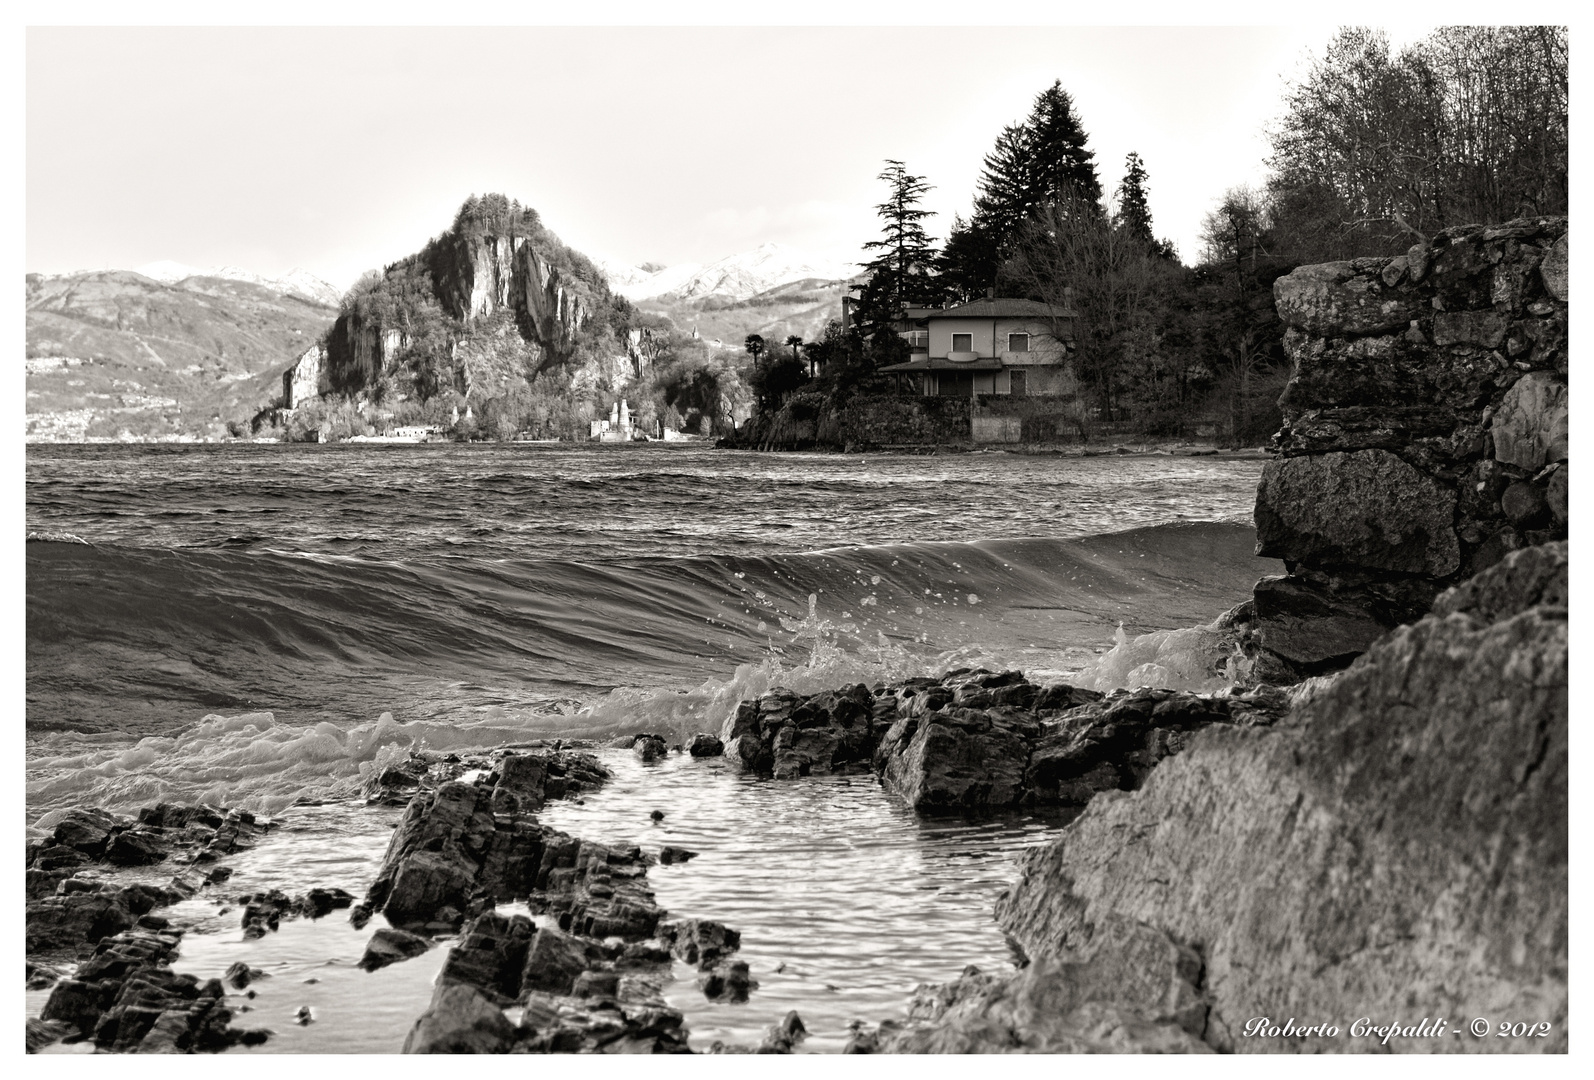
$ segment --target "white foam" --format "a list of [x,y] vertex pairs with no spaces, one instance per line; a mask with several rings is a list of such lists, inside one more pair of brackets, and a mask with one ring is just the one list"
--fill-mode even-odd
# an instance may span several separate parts
[[1231,631],[1223,630],[1215,623],[1199,627],[1152,632],[1129,639],[1120,623],[1114,647],[1072,678],[1075,685],[1104,692],[1122,688],[1152,687],[1210,693],[1232,686],[1249,672],[1250,661],[1244,657]]

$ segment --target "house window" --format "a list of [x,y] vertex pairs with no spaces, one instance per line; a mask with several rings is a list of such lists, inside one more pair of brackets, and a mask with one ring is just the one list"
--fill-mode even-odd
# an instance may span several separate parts
[[972,339],[972,333],[955,333],[950,336],[952,341],[951,352],[973,352]]
[[901,332],[901,336],[912,350],[923,350],[928,348],[928,331],[919,330]]
[[1008,333],[1007,351],[1011,353],[1026,353],[1030,351],[1030,335],[1026,333]]

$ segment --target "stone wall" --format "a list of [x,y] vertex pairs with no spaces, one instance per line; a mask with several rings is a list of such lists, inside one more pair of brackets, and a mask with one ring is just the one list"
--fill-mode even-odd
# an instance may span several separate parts
[[1568,225],[1564,217],[1452,228],[1398,256],[1301,267],[1275,283],[1275,297],[1294,371],[1280,403],[1286,420],[1274,439],[1281,456],[1265,467],[1257,495],[1258,554],[1284,560],[1288,574],[1258,582],[1254,597],[1256,638],[1268,677],[1284,678],[1341,668],[1387,629],[1419,619],[1440,591],[1489,567],[1514,549],[1567,537],[1568,375]]

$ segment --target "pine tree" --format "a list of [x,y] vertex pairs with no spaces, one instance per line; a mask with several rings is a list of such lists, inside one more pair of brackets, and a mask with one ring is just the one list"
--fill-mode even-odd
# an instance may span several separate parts
[[921,221],[933,213],[919,208],[920,199],[931,187],[922,178],[908,174],[902,162],[888,159],[886,168],[879,176],[890,188],[889,199],[876,207],[884,227],[882,239],[865,243],[865,249],[879,254],[862,268],[871,275],[866,295],[871,301],[873,321],[893,320],[905,305],[928,300],[934,288],[932,278],[937,260],[932,240],[926,233]]
[[1152,230],[1146,187],[1147,174],[1138,153],[1130,152],[1125,160],[1125,175],[1116,192],[1119,222],[1129,235],[1141,240],[1148,245],[1155,246],[1156,242]]
[[1088,137],[1074,110],[1072,99],[1058,81],[1038,95],[1026,121],[1005,127],[984,162],[971,218],[960,231],[956,223],[940,265],[949,291],[964,298],[976,296],[996,284],[1003,263],[1012,251],[1012,244],[1028,220],[1042,207],[1067,207],[1070,213],[1094,213],[1102,194],[1092,152],[1085,147]]
[[1087,204],[1099,203],[1103,191],[1096,172],[1093,152],[1085,148],[1088,137],[1074,110],[1072,98],[1061,86],[1060,79],[1039,95],[1026,124],[1030,154],[1029,179],[1026,193],[1029,210],[1041,205],[1060,204],[1073,197]]

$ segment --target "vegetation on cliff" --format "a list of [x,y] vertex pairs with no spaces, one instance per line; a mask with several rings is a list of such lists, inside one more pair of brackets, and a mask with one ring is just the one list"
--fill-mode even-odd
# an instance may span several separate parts
[[656,436],[661,428],[728,429],[748,408],[737,361],[655,316],[639,314],[625,298],[612,293],[602,272],[587,257],[565,245],[543,225],[537,211],[501,194],[466,199],[451,226],[416,253],[362,277],[343,299],[336,323],[323,336],[328,394],[277,418],[287,439],[327,441],[411,426],[432,427],[465,439],[579,438],[621,398],[629,402],[636,429]]
[[[1186,267],[1171,244],[1155,237],[1147,195],[1151,180],[1140,156],[1129,153],[1113,200],[1107,203],[1083,122],[1058,82],[1038,95],[1028,117],[1003,129],[986,157],[968,220],[957,216],[939,252],[926,234],[918,201],[930,184],[893,160],[882,175],[891,192],[880,208],[883,234],[858,306],[859,337],[842,345],[849,370],[839,378],[804,387],[794,371],[760,374],[764,408],[752,441],[780,445],[781,412],[796,393],[802,409],[836,416],[874,368],[904,359],[896,326],[904,306],[966,301],[988,293],[1034,299],[1073,311],[1077,427],[1180,438],[1213,429],[1231,446],[1265,443],[1283,420],[1277,401],[1289,374],[1283,323],[1273,308],[1273,283],[1302,264],[1396,254],[1451,227],[1565,213],[1568,196],[1567,31],[1558,27],[1451,27],[1396,53],[1380,31],[1345,28],[1284,98],[1284,115],[1271,135],[1270,178],[1262,188],[1227,191],[1204,221],[1201,249]],[[838,356],[836,348],[809,349],[810,359]]]

